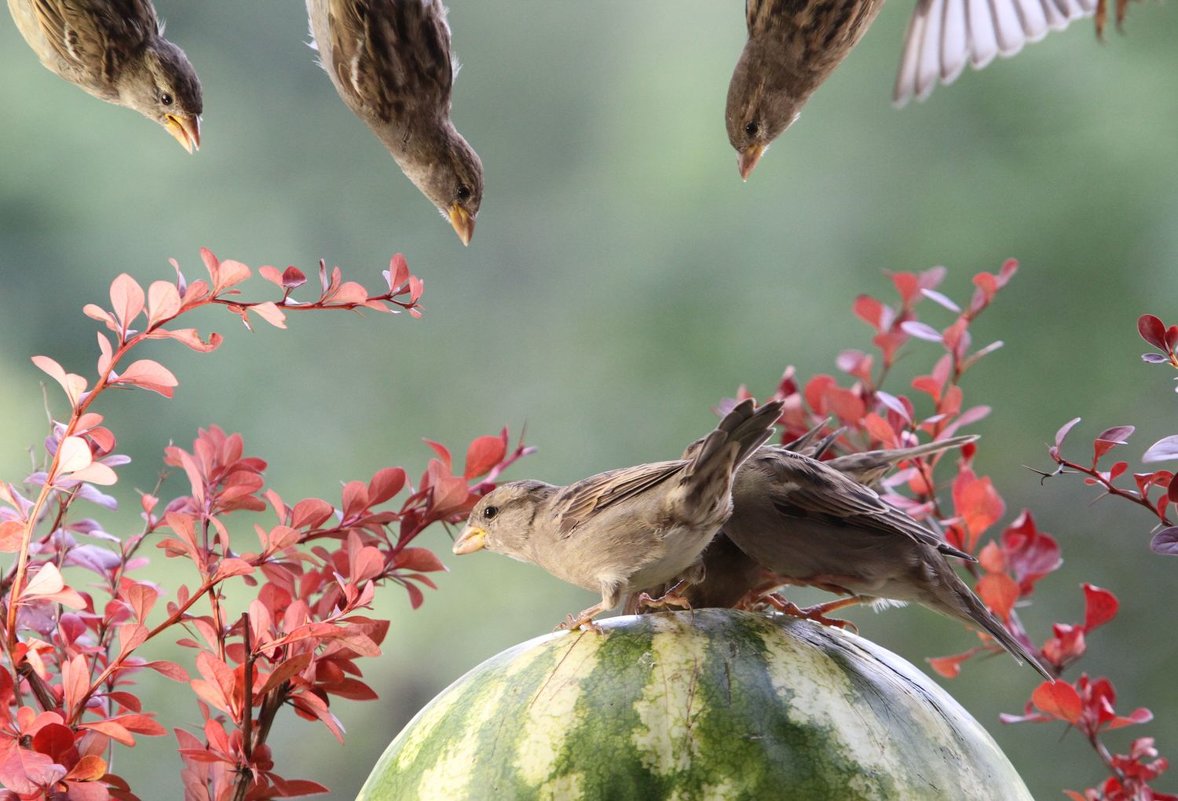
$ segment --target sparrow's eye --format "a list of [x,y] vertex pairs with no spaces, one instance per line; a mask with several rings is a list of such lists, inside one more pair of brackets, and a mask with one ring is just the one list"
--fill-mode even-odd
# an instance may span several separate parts
[[494,519],[497,515],[499,511],[498,507],[492,506],[486,506],[483,512],[484,519],[489,520]]
[[174,100],[171,94],[165,92],[160,95],[160,102],[165,106],[170,106],[173,104]]
[[463,202],[471,198],[472,191],[467,185],[460,185],[457,190],[456,195],[457,201]]
[[745,125],[744,129],[746,134],[751,137],[755,137],[759,130],[758,122],[752,121]]

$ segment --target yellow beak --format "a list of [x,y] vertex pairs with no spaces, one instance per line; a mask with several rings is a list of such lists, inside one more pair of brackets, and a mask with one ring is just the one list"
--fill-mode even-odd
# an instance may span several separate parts
[[478,527],[467,526],[458,540],[453,543],[452,552],[457,555],[462,555],[475,552],[481,550],[485,547],[485,541],[486,531]]
[[464,246],[468,246],[473,235],[475,227],[475,219],[463,208],[459,204],[455,203],[450,206],[448,212],[448,217],[451,224]]
[[757,164],[767,146],[759,144],[752,144],[740,153],[738,161],[739,170],[742,180],[747,181],[749,176]]
[[165,116],[164,126],[168,133],[180,143],[190,154],[199,149],[200,145],[200,125],[198,116],[186,115],[174,115],[170,114]]

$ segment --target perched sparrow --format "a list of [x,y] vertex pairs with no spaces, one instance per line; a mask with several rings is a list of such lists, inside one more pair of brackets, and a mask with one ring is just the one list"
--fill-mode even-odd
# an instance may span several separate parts
[[456,70],[451,53],[450,31],[441,0],[306,0],[313,46],[318,50],[320,62],[346,105],[373,131],[394,158],[404,173],[450,222],[464,245],[470,244],[483,193],[483,171],[479,157],[450,121],[452,81]]
[[[727,97],[726,122],[729,141],[736,150],[741,177],[746,180],[769,144],[793,123],[810,94],[828,77],[860,39],[882,6],[882,0],[745,0],[748,41],[734,70]],[[916,0],[917,6],[909,25],[894,93],[896,105],[903,105],[914,96],[924,100],[939,81],[948,85],[958,77],[968,62],[978,70],[998,56],[1012,56],[1025,44],[1042,38],[1051,29],[1062,29],[1073,19],[1094,14],[1099,0]],[[1119,15],[1125,0],[1118,0]]]
[[[748,587],[754,595],[784,584],[813,586],[858,600],[914,601],[985,631],[1017,658],[1024,660],[1050,679],[1050,674],[984,605],[956,573],[948,557],[974,560],[908,515],[882,500],[874,491],[824,463],[779,446],[767,446],[754,453],[739,470],[733,483],[733,513],[722,529],[730,540],[765,571],[761,587]],[[726,575],[743,575],[731,552],[719,551]],[[704,563],[707,570],[709,554],[705,554]]]
[[730,492],[734,470],[770,437],[783,404],[773,401],[758,408],[748,399],[729,412],[690,458],[641,465],[604,472],[562,488],[533,480],[503,484],[479,500],[452,552],[463,555],[484,548],[539,565],[560,579],[601,594],[601,602],[570,617],[561,626],[572,629],[589,623],[594,616],[617,605],[623,594],[666,583],[680,575],[690,581],[699,573],[699,556],[732,511]]
[[199,116],[204,108],[199,80],[184,51],[163,37],[163,30],[150,0],[8,0],[9,9],[21,34],[46,68],[102,100],[130,108],[159,123],[190,153],[200,147]]

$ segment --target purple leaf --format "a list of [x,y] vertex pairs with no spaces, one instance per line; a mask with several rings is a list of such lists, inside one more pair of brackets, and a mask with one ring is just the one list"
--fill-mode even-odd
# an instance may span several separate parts
[[1159,531],[1151,538],[1150,547],[1153,552],[1164,555],[1178,556],[1178,527],[1171,526]]
[[942,293],[932,289],[925,288],[920,291],[924,296],[936,303],[953,312],[958,313],[961,311],[960,307]]
[[1142,462],[1149,463],[1178,459],[1178,435],[1170,435],[1159,440],[1149,447],[1142,457]]
[[1102,431],[1095,439],[1099,441],[1117,444],[1125,444],[1129,436],[1135,431],[1135,426],[1115,426]]
[[1055,444],[1057,448],[1061,446],[1065,438],[1073,427],[1081,421],[1081,417],[1076,417],[1061,427],[1057,432],[1055,436]]
[[937,342],[941,342],[943,338],[940,332],[925,323],[915,320],[909,320],[901,323],[901,329],[906,333],[916,338],[928,341]]
[[1144,362],[1154,364],[1164,364],[1169,362],[1169,360],[1165,355],[1158,353],[1145,353],[1140,356]]
[[899,399],[888,393],[881,390],[876,392],[876,397],[880,403],[897,414],[906,422],[911,424],[912,420],[907,409]]

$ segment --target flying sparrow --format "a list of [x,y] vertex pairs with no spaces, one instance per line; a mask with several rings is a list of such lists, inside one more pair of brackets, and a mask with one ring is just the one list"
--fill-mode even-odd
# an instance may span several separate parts
[[[737,152],[740,175],[746,181],[767,147],[795,121],[804,103],[857,44],[881,8],[884,0],[746,0],[747,43],[735,68],[727,96],[726,125],[730,143]],[[998,56],[1013,56],[1027,43],[1042,39],[1049,30],[1060,30],[1076,18],[1092,15],[1105,0],[916,0],[916,8],[908,27],[893,99],[901,107],[913,97],[925,99],[937,84],[954,82],[968,63],[979,70]],[[1122,17],[1124,0],[1118,0],[1118,15]]]

